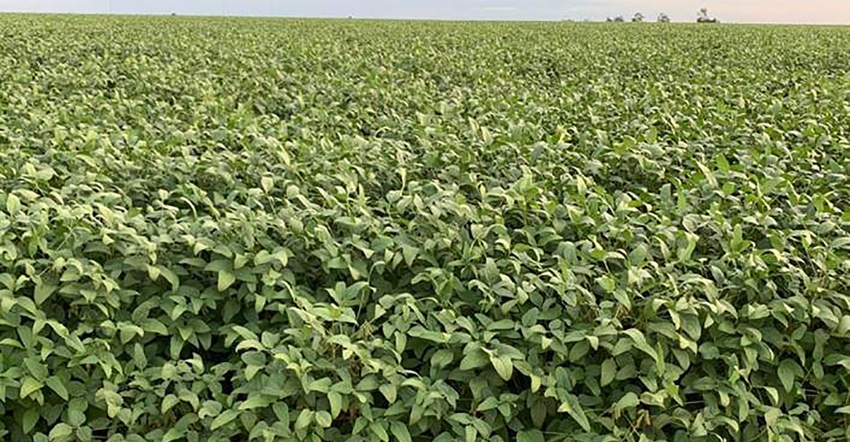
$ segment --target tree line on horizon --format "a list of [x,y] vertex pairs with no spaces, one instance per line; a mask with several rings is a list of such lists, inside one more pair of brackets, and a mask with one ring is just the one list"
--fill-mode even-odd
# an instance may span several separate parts
[[[710,15],[707,8],[701,8],[697,17],[697,23],[719,23],[718,19]],[[644,14],[640,12],[636,12],[632,17],[631,22],[636,23],[640,23],[646,21],[646,18]],[[664,12],[661,12],[657,17],[656,22],[661,23],[667,23],[671,22],[670,16]],[[605,22],[619,23],[627,22],[623,16],[617,16],[615,17],[608,17]]]

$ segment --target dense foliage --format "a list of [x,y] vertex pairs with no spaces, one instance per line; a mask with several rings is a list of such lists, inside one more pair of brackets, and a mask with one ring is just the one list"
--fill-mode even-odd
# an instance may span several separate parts
[[850,30],[845,28],[392,22],[232,19],[2,16],[0,25],[0,434],[14,441],[456,441],[846,440],[850,409],[850,62]]

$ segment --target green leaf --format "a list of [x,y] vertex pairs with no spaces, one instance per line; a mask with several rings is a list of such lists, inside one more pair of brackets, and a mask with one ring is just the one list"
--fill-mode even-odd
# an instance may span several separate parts
[[371,423],[369,427],[373,434],[377,436],[381,441],[385,442],[389,442],[389,435],[384,427],[381,423],[376,421]]
[[268,406],[272,401],[265,396],[260,394],[254,393],[247,398],[239,407],[239,410],[248,410],[256,408],[263,408]]
[[175,291],[179,288],[180,284],[179,277],[171,270],[162,266],[157,266],[161,274],[171,285],[171,289]]
[[640,403],[640,399],[635,393],[631,392],[627,392],[624,396],[620,398],[614,407],[616,410],[621,411],[628,409],[637,407]]
[[185,429],[177,428],[176,427],[168,430],[160,442],[170,442],[181,439],[185,436]]
[[794,387],[795,381],[796,363],[789,359],[783,359],[780,364],[778,370],[778,375],[783,386],[787,392],[791,392]]
[[142,329],[147,332],[153,333],[165,336],[170,334],[165,325],[157,319],[148,318],[141,321],[140,325]]
[[217,287],[219,291],[225,291],[235,282],[236,278],[234,274],[230,271],[226,270],[219,270],[218,273],[218,280]]
[[61,379],[56,376],[53,376],[46,379],[45,384],[50,388],[59,396],[66,401],[69,399],[69,394],[64,384]]
[[330,391],[327,395],[331,410],[331,414],[333,418],[337,418],[341,412],[342,406],[342,396],[338,393],[334,391]]
[[641,265],[645,260],[647,256],[648,252],[646,245],[640,243],[629,255],[629,262],[633,265]]
[[289,409],[285,402],[277,402],[271,407],[277,419],[283,422],[290,422],[289,416],[290,418]]
[[841,336],[845,336],[850,330],[850,315],[844,315],[840,320],[837,329],[837,334]]
[[591,428],[588,420],[576,396],[568,393],[565,398],[565,402],[562,402],[558,409],[558,412],[566,412],[581,426],[584,431],[589,432]]
[[383,384],[379,386],[379,390],[385,397],[389,404],[395,403],[397,396],[397,389],[395,385],[391,384]]
[[24,399],[34,392],[38,391],[42,388],[43,384],[32,377],[26,376],[21,384],[19,396]]
[[141,369],[145,369],[148,363],[146,354],[145,353],[144,348],[141,344],[137,342],[134,346],[133,353],[133,361],[137,368]]
[[596,279],[596,281],[603,289],[607,293],[613,293],[617,286],[616,280],[606,275]]
[[710,186],[716,188],[718,184],[717,180],[713,172],[709,169],[708,169],[706,165],[701,162],[697,161],[696,164],[705,177],[708,182],[709,182]]
[[330,413],[326,411],[318,411],[315,415],[315,420],[317,424],[323,428],[330,428],[332,424],[333,420]]
[[686,232],[685,235],[686,243],[678,249],[677,254],[678,260],[685,262],[690,261],[692,254],[696,247],[699,237],[693,234]]
[[413,442],[407,426],[399,422],[392,421],[390,424],[390,429],[392,434],[397,442]]
[[517,433],[516,442],[545,442],[545,438],[543,434],[540,430],[534,429],[529,430],[524,430]]
[[40,417],[39,408],[29,408],[22,414],[22,429],[25,434],[29,434],[33,429],[37,423]]
[[219,414],[216,418],[214,418],[210,425],[210,430],[213,431],[233,421],[239,416],[240,412],[232,409],[228,409]]
[[483,367],[487,365],[489,361],[489,357],[486,353],[479,349],[475,349],[466,354],[461,361],[459,368],[463,371],[468,371],[477,368]]
[[510,358],[502,356],[501,357],[491,356],[490,359],[491,362],[496,371],[503,380],[508,381],[512,377],[513,369],[513,364]]
[[614,379],[616,375],[617,369],[616,363],[614,359],[609,358],[604,361],[601,366],[601,373],[600,386],[604,387],[611,383]]
[[475,442],[477,439],[477,431],[475,427],[471,425],[467,425],[465,428],[465,434],[464,441],[467,442]]
[[10,193],[11,194],[7,194],[6,203],[6,209],[7,213],[11,215],[15,215],[21,207],[21,203],[19,198],[15,195]]
[[767,392],[772,401],[773,405],[778,405],[780,400],[780,396],[778,391],[776,388],[770,387],[763,387]]
[[402,248],[403,255],[405,262],[408,267],[412,266],[416,258],[419,253],[419,248],[406,245],[403,245]]
[[51,430],[48,437],[51,441],[60,440],[69,436],[73,433],[73,429],[70,425],[63,423],[57,423]]
[[622,332],[631,338],[635,347],[647,354],[654,360],[658,363],[658,356],[656,352],[652,347],[648,345],[643,334],[639,330],[635,329],[630,329]]
[[67,412],[68,416],[67,423],[75,427],[78,427],[85,423],[87,419],[85,413],[88,407],[88,402],[82,398],[73,398],[68,403]]
[[273,189],[274,185],[274,179],[270,177],[265,176],[261,178],[261,186],[265,193],[268,193]]
[[34,300],[37,305],[40,305],[52,295],[55,291],[57,287],[56,286],[42,281],[41,283],[37,284],[34,290]]
[[655,393],[645,392],[641,394],[640,399],[642,403],[652,406],[663,407],[665,402],[663,393]]
[[627,292],[623,290],[615,290],[613,293],[614,298],[624,307],[628,310],[631,310],[632,306],[632,303]]
[[309,427],[313,421],[314,415],[314,411],[306,409],[302,409],[295,423],[294,427],[296,431],[305,429]]
[[477,408],[477,411],[487,411],[492,409],[496,409],[500,404],[499,400],[497,398],[490,396],[480,403]]
[[448,365],[452,362],[454,355],[452,351],[447,349],[441,349],[434,353],[431,359],[431,365],[436,368],[442,368]]
[[160,408],[161,413],[165,414],[172,408],[179,403],[179,399],[176,395],[172,394],[167,394],[162,400]]

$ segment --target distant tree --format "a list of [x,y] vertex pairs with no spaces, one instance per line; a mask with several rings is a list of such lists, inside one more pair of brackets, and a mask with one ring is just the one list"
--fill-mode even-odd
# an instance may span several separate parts
[[632,20],[632,22],[637,23],[643,22],[645,17],[641,12],[636,12],[633,17]]
[[698,14],[697,22],[700,23],[718,23],[717,19],[710,16],[707,8],[703,7],[705,8],[701,8]]
[[624,20],[623,16],[618,16],[613,19],[613,22],[620,23],[625,22],[625,18]]
[[671,20],[669,16],[666,13],[662,12],[658,15],[657,22],[662,23],[669,23]]

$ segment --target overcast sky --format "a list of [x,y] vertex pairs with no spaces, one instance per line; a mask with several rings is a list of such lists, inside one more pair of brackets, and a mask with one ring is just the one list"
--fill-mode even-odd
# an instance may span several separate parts
[[534,20],[588,19],[600,20],[606,17],[620,15],[631,17],[637,10],[653,20],[661,10],[677,21],[694,21],[698,8],[706,6],[714,16],[725,22],[791,23],[819,23],[850,24],[850,0],[0,0],[0,11],[155,14],[228,15],[262,15],[316,17],[348,17],[450,19]]

